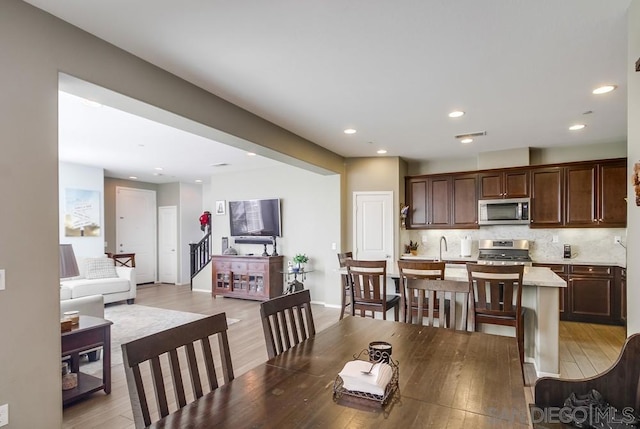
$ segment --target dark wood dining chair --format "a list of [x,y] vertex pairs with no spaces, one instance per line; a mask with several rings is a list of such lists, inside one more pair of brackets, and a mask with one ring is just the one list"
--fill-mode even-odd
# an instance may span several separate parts
[[474,312],[476,325],[485,323],[506,326],[511,326],[515,328],[521,365],[524,363],[524,320],[525,308],[521,306],[522,298],[522,284],[524,265],[502,266],[483,265],[468,263],[467,268],[470,288],[474,301]]
[[[566,399],[572,394],[584,395],[595,389],[601,394],[608,404],[620,411],[630,407],[636,410],[640,410],[640,392],[638,388],[640,381],[640,334],[634,334],[627,338],[625,343],[616,362],[608,369],[601,373],[587,378],[575,379],[561,379],[554,377],[542,377],[535,382],[534,393],[534,404],[530,404],[530,410],[533,418],[540,418],[545,409],[557,410],[562,408]],[[542,429],[565,428],[574,427],[569,425],[548,423],[544,422],[534,423],[533,427]]]
[[346,262],[351,287],[352,303],[352,315],[359,311],[361,317],[365,317],[367,311],[371,311],[372,317],[375,317],[375,312],[381,312],[385,321],[387,311],[393,308],[395,321],[399,321],[400,296],[396,295],[387,295],[387,281],[386,260],[374,261],[369,261],[349,259]]
[[[341,306],[341,311],[340,315],[339,320],[342,320],[347,309],[348,306],[350,311],[351,305],[351,289],[348,272],[341,274],[342,287]],[[340,268],[346,268],[346,259],[352,259],[354,253],[350,252],[346,252],[337,254]]]
[[[202,397],[205,392],[202,385],[199,364],[204,364],[209,392],[219,387],[209,336],[217,335],[223,380],[225,384],[234,379],[227,334],[228,327],[225,312],[201,319],[122,344],[123,362],[136,429],[151,425],[151,414],[145,389],[143,372],[141,366],[145,361],[149,363],[150,370],[159,418],[167,416],[174,405],[169,403],[165,386],[165,378],[171,377],[176,409],[184,407],[187,403],[187,399],[180,361],[186,361],[193,400]],[[168,366],[170,371],[165,375],[162,370]],[[165,359],[161,362],[161,355],[167,355]],[[179,353],[180,348],[184,350],[184,354]],[[196,348],[195,343],[200,343],[200,347]]]
[[309,290],[305,289],[294,293],[271,299],[260,304],[260,311],[269,360],[305,340],[315,336],[315,327],[312,314]]
[[[401,306],[403,313],[403,322],[411,323],[414,315],[417,315],[418,307],[417,291],[412,295],[409,294],[405,287],[407,279],[438,280],[444,280],[445,262],[432,262],[420,261],[400,260],[397,262],[400,274],[400,284]],[[439,318],[439,302],[436,301],[434,309],[436,318]],[[422,306],[424,315],[427,315],[428,309],[428,302],[424,301]]]
[[[410,320],[405,320],[406,323],[414,323],[420,325],[424,325],[426,315],[426,326],[435,326],[435,319],[438,327],[464,331],[474,328],[474,314],[473,307],[469,298],[470,294],[468,281],[434,280],[414,278],[407,278],[405,287],[409,296],[416,296],[417,310],[408,314]],[[460,324],[457,323],[457,306],[459,302],[461,310]],[[444,308],[446,311],[437,311]]]

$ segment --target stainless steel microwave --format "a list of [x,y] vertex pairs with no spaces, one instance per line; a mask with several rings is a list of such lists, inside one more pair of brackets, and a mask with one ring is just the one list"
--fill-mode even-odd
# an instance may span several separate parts
[[479,225],[493,225],[516,224],[530,224],[530,198],[515,198],[513,199],[504,199],[478,200],[478,221]]

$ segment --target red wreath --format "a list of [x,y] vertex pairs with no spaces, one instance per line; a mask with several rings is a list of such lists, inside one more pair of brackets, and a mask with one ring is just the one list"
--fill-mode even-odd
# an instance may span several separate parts
[[209,211],[206,211],[200,216],[199,221],[200,219],[201,230],[204,231],[211,225],[211,214]]

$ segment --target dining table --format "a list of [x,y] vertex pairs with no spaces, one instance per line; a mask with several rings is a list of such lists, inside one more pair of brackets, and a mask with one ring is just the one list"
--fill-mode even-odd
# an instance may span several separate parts
[[[228,383],[175,411],[149,426],[155,428],[409,428],[504,428],[528,428],[528,410],[525,398],[522,372],[515,338],[478,332],[459,331],[358,317],[346,317],[323,331],[248,371]],[[366,355],[361,353],[375,340],[392,344],[391,360],[398,365],[398,388],[383,406],[380,401],[333,395],[336,378],[347,362]]]

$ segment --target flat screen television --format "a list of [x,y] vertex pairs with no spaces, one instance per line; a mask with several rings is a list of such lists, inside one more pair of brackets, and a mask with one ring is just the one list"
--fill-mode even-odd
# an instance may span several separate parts
[[229,202],[230,235],[234,237],[241,237],[245,236],[254,237],[266,237],[281,236],[280,199],[256,199],[254,200],[230,201]]

